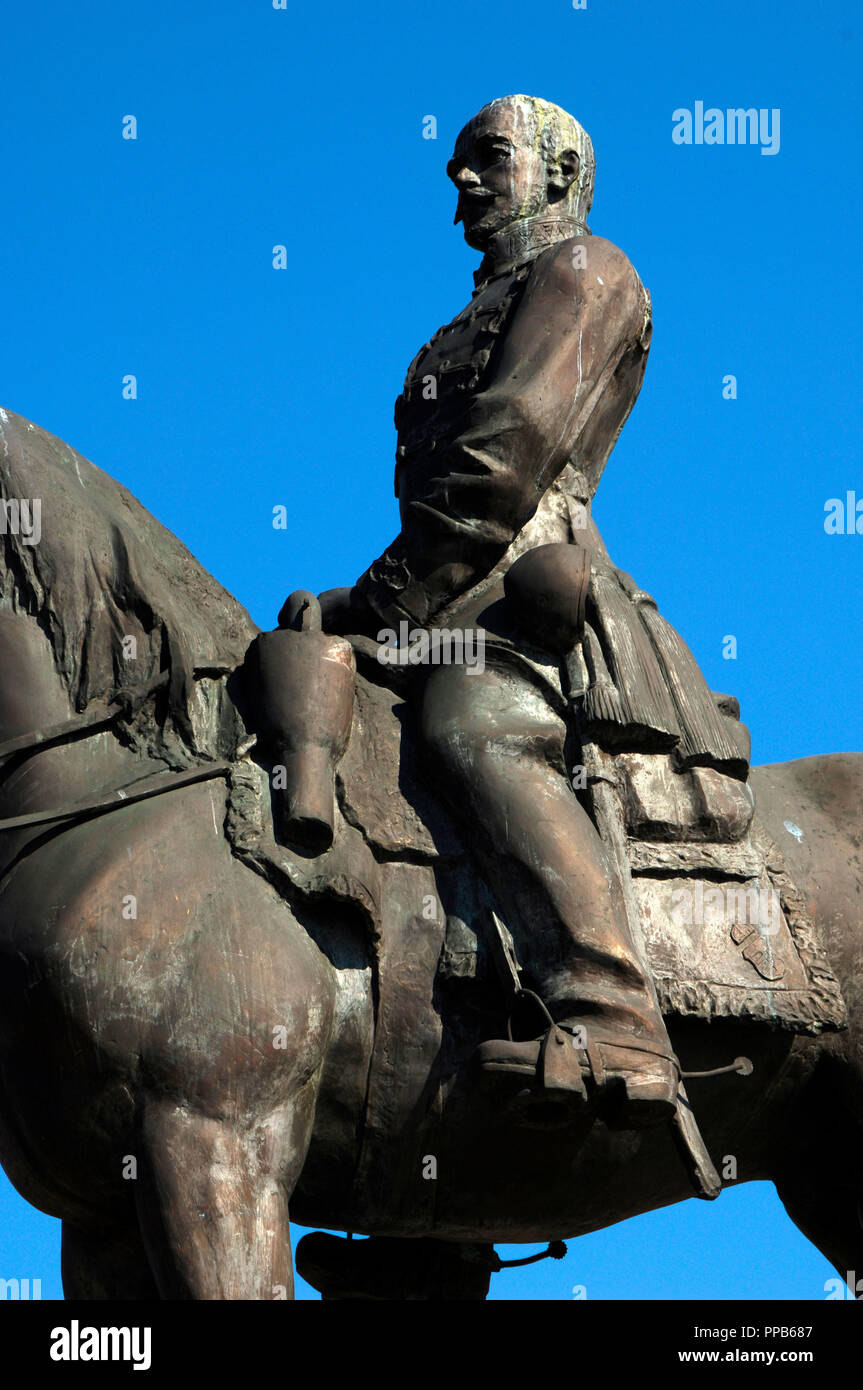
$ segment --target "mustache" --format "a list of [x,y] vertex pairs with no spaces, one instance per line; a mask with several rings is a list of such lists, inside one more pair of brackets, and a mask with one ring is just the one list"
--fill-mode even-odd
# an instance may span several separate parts
[[465,201],[469,202],[486,203],[494,200],[497,195],[481,187],[474,187],[470,189],[459,191],[456,209],[452,225],[456,225],[464,220],[464,205]]

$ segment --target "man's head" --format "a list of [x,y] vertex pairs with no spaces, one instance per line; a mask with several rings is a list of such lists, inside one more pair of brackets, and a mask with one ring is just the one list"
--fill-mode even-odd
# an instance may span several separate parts
[[530,96],[516,95],[494,100],[484,107],[460,132],[447,171],[459,192],[455,221],[463,222],[467,244],[485,251],[493,234],[515,223],[543,213],[585,221],[592,202],[595,160],[591,138],[574,118],[554,104]]

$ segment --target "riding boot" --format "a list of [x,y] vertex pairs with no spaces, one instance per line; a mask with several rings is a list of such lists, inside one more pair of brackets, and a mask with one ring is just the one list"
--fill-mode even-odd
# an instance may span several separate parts
[[552,1025],[538,1038],[530,1041],[490,1040],[479,1046],[474,1057],[481,1073],[487,1080],[500,1079],[521,1084],[514,1094],[528,1120],[532,1103],[553,1103],[569,1114],[590,1108],[600,1109],[607,1124],[613,1128],[643,1128],[673,1118],[681,1070],[668,1042],[658,1039],[655,1045],[636,1043],[623,1034],[602,1039],[587,1033],[583,1023],[570,1021]]
[[[612,1128],[641,1128],[673,1118],[681,1073],[659,1009],[637,956],[620,906],[617,884],[605,879],[605,895],[595,897],[591,912],[583,902],[577,931],[560,922],[530,934],[531,977],[537,982],[537,991],[522,990],[516,1002],[519,1038],[492,1039],[479,1045],[474,1061],[483,1080],[509,1088],[529,1120],[530,1109],[552,1102],[568,1114],[589,1108],[598,1111]],[[588,911],[590,951],[584,950]]]

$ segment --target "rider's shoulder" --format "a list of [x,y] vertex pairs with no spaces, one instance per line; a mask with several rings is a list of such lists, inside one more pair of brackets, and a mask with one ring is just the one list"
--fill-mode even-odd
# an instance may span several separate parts
[[640,279],[627,255],[613,243],[605,238],[587,233],[567,238],[544,251],[538,259],[536,269],[553,282],[566,289],[584,288],[586,276],[587,283],[632,293],[641,287]]

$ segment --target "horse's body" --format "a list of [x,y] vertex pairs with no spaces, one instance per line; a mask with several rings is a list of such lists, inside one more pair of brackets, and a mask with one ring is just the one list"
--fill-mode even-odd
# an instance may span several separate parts
[[[693,1195],[689,1177],[665,1128],[635,1134],[585,1122],[555,1132],[519,1127],[487,1104],[442,1105],[435,1177],[415,1173],[422,1217],[389,1214],[357,1175],[376,1019],[377,991],[370,953],[335,905],[294,904],[234,857],[224,831],[225,783],[215,779],[65,824],[34,824],[0,834],[0,1160],[24,1198],[63,1221],[63,1283],[69,1297],[274,1298],[293,1286],[288,1215],[303,1224],[452,1243],[544,1240],[581,1234]],[[709,1150],[729,1180],[773,1179],[791,1216],[840,1272],[863,1268],[861,1152],[863,1148],[863,966],[859,810],[863,796],[863,755],[836,755],[758,769],[753,776],[759,818],[784,851],[791,874],[808,902],[849,1008],[849,1029],[814,1039],[731,1021],[671,1023],[672,1040],[686,1070],[709,1070],[744,1052],[754,1062],[753,1074],[690,1081],[689,1095]],[[0,769],[0,819],[59,808],[131,784],[165,765],[107,729],[41,749],[28,747]],[[75,718],[75,705],[43,620],[16,601],[0,613],[0,743]],[[414,1111],[395,1118],[409,1150],[420,1118]]]
[[[112,814],[109,838],[101,815],[63,829],[20,831],[4,852],[4,868],[27,834],[31,845],[2,882],[2,1159],[25,1198],[64,1221],[64,1281],[69,1296],[270,1297],[291,1283],[289,1210],[304,1223],[354,1228],[396,1234],[352,1187],[373,1026],[372,975],[360,958],[341,970],[313,940],[327,937],[325,920],[300,922],[276,891],[232,857],[223,833],[224,785],[214,782],[179,789]],[[761,769],[755,774],[758,814],[784,848],[797,882],[809,898],[849,1005],[850,1029],[815,1040],[726,1023],[678,1025],[673,1038],[686,1068],[707,1070],[744,1049],[756,1065],[752,1076],[690,1082],[690,1096],[715,1161],[736,1158],[737,1180],[774,1179],[793,1219],[843,1273],[861,1264],[860,1155],[863,1118],[863,970],[857,922],[861,876],[855,820],[863,789],[863,757],[839,755]],[[446,1187],[449,1217],[424,1233],[443,1240],[524,1241],[576,1235],[692,1195],[687,1176],[662,1130],[635,1136],[598,1127],[547,1132],[487,1124],[480,1130],[446,1135],[438,1181]],[[0,805],[2,815],[48,809],[93,792],[94,742],[99,744],[106,789],[142,773],[111,732],[24,758]],[[0,738],[68,715],[55,679],[45,679],[43,710],[16,705],[15,682],[4,681]],[[27,617],[5,618],[4,671],[24,668],[24,650],[48,656],[47,644]],[[284,1047],[271,1046],[274,1028],[285,1026]],[[130,884],[135,886],[138,916],[128,916]]]

